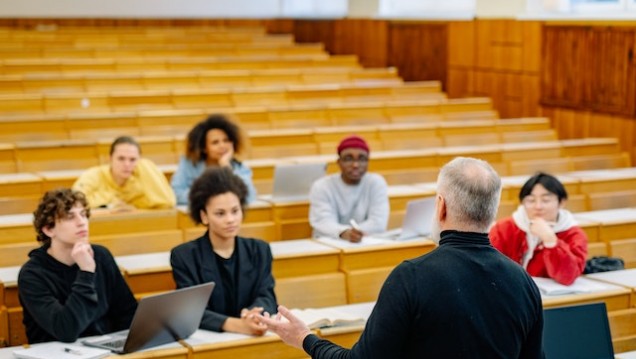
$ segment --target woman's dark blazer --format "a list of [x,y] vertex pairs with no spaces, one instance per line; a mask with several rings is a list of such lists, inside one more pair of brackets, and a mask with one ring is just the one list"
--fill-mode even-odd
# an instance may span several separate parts
[[[222,331],[223,324],[230,315],[226,313],[219,312],[217,308],[224,308],[225,294],[215,255],[207,231],[203,236],[197,239],[180,245],[172,249],[170,258],[174,279],[178,289],[208,282],[216,283],[201,322],[200,328],[215,331]],[[237,236],[235,247],[238,263],[238,275],[237,292],[238,308],[244,308],[263,307],[265,312],[277,313],[277,305],[274,290],[274,279],[271,272],[272,266],[272,256],[269,244],[261,240],[254,239]]]

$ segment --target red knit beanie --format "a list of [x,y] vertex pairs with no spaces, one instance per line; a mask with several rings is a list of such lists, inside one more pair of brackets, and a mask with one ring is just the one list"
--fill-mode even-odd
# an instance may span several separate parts
[[364,139],[355,135],[347,137],[341,141],[337,149],[338,155],[344,150],[350,148],[357,148],[365,150],[368,154],[370,152],[368,145]]

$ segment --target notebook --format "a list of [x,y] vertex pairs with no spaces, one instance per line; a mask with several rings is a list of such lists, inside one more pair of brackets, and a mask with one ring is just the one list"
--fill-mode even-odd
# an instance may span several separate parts
[[140,300],[129,330],[122,331],[98,337],[82,340],[83,345],[108,349],[116,353],[128,353],[187,338],[198,328],[207,304],[215,284],[212,282],[180,289],[156,295],[145,297]]
[[410,201],[408,202],[406,211],[401,228],[391,230],[378,234],[374,234],[372,237],[400,240],[405,240],[430,235],[432,230],[433,218],[435,210],[435,197],[426,198]]
[[27,359],[97,359],[106,357],[112,354],[109,350],[94,348],[90,348],[66,343],[56,342],[49,342],[47,343],[37,344],[25,349],[16,350],[12,353],[16,358]]
[[585,359],[613,359],[614,355],[605,302],[545,309],[544,314],[543,345],[546,359],[566,359],[570,358]]
[[282,164],[276,165],[274,173],[272,197],[272,201],[285,201],[308,200],[309,192],[314,181],[326,175],[327,165],[324,163],[302,163],[300,164]]

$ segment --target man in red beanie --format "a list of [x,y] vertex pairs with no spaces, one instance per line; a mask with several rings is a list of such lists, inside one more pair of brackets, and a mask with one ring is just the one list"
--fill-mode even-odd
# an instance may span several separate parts
[[338,162],[341,173],[327,176],[316,181],[313,185],[310,192],[310,209],[309,218],[315,237],[325,236],[335,238],[340,238],[353,242],[359,242],[363,235],[385,232],[387,226],[389,213],[389,204],[386,181],[381,175],[367,172],[369,157],[369,146],[363,138],[354,135],[347,137],[341,141],[337,149],[339,157]]

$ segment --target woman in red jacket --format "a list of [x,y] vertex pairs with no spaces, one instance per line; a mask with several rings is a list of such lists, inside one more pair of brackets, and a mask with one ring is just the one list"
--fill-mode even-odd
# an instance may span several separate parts
[[567,198],[567,193],[563,185],[555,177],[548,174],[539,172],[528,180],[521,189],[519,196],[521,204],[511,217],[499,221],[491,228],[489,236],[494,247],[510,258],[524,267],[530,275],[538,277],[549,277],[562,284],[569,285],[583,272],[587,255],[587,236],[577,224],[571,213],[563,208]]

